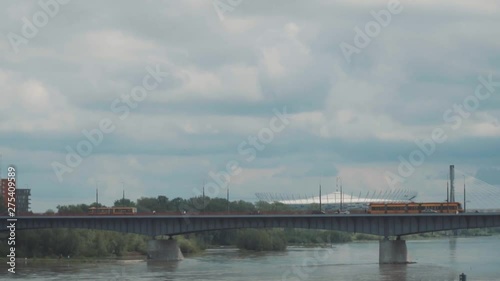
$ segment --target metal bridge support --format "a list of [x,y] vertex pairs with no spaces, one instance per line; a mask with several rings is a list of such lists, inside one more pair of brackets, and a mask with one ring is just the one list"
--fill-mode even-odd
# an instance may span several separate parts
[[148,242],[148,259],[158,261],[176,261],[183,260],[184,258],[182,253],[176,240],[175,240],[170,237],[169,239],[165,239],[157,240],[153,239]]
[[399,237],[395,240],[390,240],[386,237],[379,241],[379,264],[408,264],[406,241],[399,238]]

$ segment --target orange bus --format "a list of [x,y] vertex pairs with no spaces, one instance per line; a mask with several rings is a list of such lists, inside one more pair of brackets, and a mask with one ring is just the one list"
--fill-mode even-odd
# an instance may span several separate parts
[[101,207],[95,208],[97,207],[93,207],[89,208],[89,215],[132,215],[137,213],[137,208],[133,207]]
[[373,214],[404,214],[411,213],[409,214],[418,213],[454,213],[456,214],[464,212],[459,202],[423,202],[421,203],[412,202],[408,203],[369,203],[368,213]]

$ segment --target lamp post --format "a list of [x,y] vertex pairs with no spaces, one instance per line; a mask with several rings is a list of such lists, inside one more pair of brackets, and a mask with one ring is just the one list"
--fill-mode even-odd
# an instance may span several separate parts
[[340,202],[340,208],[342,212],[343,209],[343,198],[342,183],[342,179],[340,178],[339,177],[340,181],[340,197],[341,195]]
[[465,174],[464,177],[464,214],[466,211],[466,201],[467,203],[466,198],[466,191],[465,178]]
[[321,199],[322,201],[321,194],[321,183],[319,186],[319,210],[321,213],[322,209],[322,203]]
[[229,187],[228,185],[226,197],[228,198],[226,198],[227,202],[227,212],[229,215],[230,210],[230,206],[229,195]]

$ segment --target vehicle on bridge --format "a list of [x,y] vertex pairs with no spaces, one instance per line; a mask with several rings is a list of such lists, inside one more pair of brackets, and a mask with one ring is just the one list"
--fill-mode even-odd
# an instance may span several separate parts
[[91,215],[133,215],[137,214],[137,208],[133,207],[90,207],[89,210],[88,214]]
[[423,202],[421,203],[411,202],[409,203],[370,203],[367,212],[370,214],[398,214],[431,213],[463,213],[464,211],[459,202]]

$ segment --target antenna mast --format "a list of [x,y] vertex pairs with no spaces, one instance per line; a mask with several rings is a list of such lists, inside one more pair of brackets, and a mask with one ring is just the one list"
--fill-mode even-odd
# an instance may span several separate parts
[[464,212],[466,212],[466,191],[465,178],[465,174],[464,176]]
[[227,188],[227,212],[229,213],[230,206],[229,197],[229,185]]
[[322,201],[321,194],[321,183],[319,186],[319,210],[321,213],[322,209],[322,203],[321,199]]
[[450,201],[452,202],[456,202],[455,197],[454,179],[455,177],[454,165],[450,165]]
[[343,195],[342,186],[342,182],[341,178],[339,178],[340,182],[340,210],[344,209],[343,208]]

